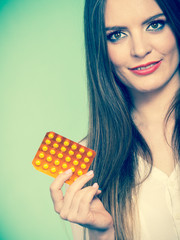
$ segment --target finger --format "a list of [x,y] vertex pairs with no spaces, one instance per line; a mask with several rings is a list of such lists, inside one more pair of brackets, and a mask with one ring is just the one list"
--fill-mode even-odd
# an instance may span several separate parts
[[[76,220],[78,222],[86,224],[85,223],[86,219],[87,221],[87,216],[90,209],[90,204],[88,203],[91,203],[93,199],[96,195],[98,191],[98,186],[96,185],[92,186],[90,186],[85,188],[78,192],[77,193],[74,198],[72,203],[71,206],[68,217],[69,222],[70,221],[74,221]],[[84,217],[84,221],[83,219]],[[82,207],[83,206],[85,207]]]
[[93,170],[90,170],[90,171],[83,175],[77,178],[77,180],[71,185],[67,191],[68,192],[76,192],[84,187],[84,186],[88,181],[94,177],[94,173]]
[[[88,196],[89,192],[94,192],[93,196],[96,195],[97,190],[91,186],[90,186],[81,190],[76,193],[73,199],[70,207],[68,213],[67,217],[66,215],[68,221],[79,223],[85,224],[87,222],[83,222],[87,220],[85,216],[85,219],[83,219],[78,215],[84,215],[89,211],[89,207],[86,211],[86,213],[83,213],[79,211],[80,205],[82,204],[83,206],[84,202],[82,201],[86,201],[86,197]],[[63,212],[63,209],[62,210]]]
[[65,207],[67,203],[68,208],[69,206],[69,204],[74,196],[76,192],[77,192],[82,189],[87,182],[94,177],[94,174],[92,170],[88,172],[80,177],[74,182],[69,187],[66,192],[65,196],[64,197]]
[[102,192],[99,188],[96,193],[96,195],[98,195],[102,193]]
[[77,215],[77,214],[79,210],[79,206],[81,203],[82,198],[90,191],[91,191],[92,186],[90,186],[85,188],[84,188],[76,193],[73,199],[70,207],[69,210],[70,216],[72,212],[73,215]]
[[69,214],[69,210],[71,207],[72,202],[74,197],[77,192],[81,190],[84,185],[91,179],[92,179],[94,175],[93,171],[89,171],[88,173],[83,175],[80,177],[68,188],[66,193],[64,197],[64,203],[60,214],[63,219],[66,219]]
[[72,174],[72,170],[70,169],[65,172],[59,175],[58,176],[53,182],[50,187],[50,191],[52,199],[54,204],[55,210],[59,211],[58,210],[58,208],[61,209],[63,202],[64,199],[63,194],[61,189],[65,181],[69,179],[70,178]]
[[79,205],[78,214],[81,214],[81,217],[84,217],[88,215],[90,208],[91,202],[92,204],[93,199],[96,195],[98,191],[99,185],[96,183],[93,184],[93,185],[87,193],[82,197],[81,202]]

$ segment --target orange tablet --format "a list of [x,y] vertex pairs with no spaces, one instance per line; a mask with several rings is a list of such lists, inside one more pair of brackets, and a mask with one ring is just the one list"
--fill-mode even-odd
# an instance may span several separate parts
[[73,172],[73,174],[70,179],[65,182],[71,184],[80,176],[86,173],[88,170],[96,154],[97,153],[93,150],[83,146],[80,144],[73,141],[54,132],[48,132],[45,136],[32,162],[35,169],[55,178],[60,174],[67,170],[71,168]]

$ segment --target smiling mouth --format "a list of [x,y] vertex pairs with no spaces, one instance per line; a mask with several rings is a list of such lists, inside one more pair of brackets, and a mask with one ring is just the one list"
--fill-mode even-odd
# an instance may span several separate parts
[[129,70],[138,75],[145,75],[153,73],[160,65],[162,60],[154,62],[148,62],[150,63],[140,65],[133,68],[129,68]]

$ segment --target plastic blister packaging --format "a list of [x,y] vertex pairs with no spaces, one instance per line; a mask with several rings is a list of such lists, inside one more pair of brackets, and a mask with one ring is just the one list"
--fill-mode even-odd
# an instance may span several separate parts
[[32,162],[35,169],[46,174],[55,178],[60,174],[71,168],[73,173],[70,179],[65,182],[71,184],[80,176],[86,173],[88,170],[96,154],[97,153],[93,150],[83,146],[80,144],[58,134],[54,132],[48,132],[45,136]]

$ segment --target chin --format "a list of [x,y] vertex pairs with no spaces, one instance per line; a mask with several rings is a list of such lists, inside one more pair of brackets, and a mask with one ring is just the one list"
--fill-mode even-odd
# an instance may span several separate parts
[[144,84],[144,86],[142,86],[142,85],[138,87],[139,86],[128,86],[128,88],[130,92],[145,93],[155,93],[160,91],[168,84],[168,80],[167,82],[160,84]]

